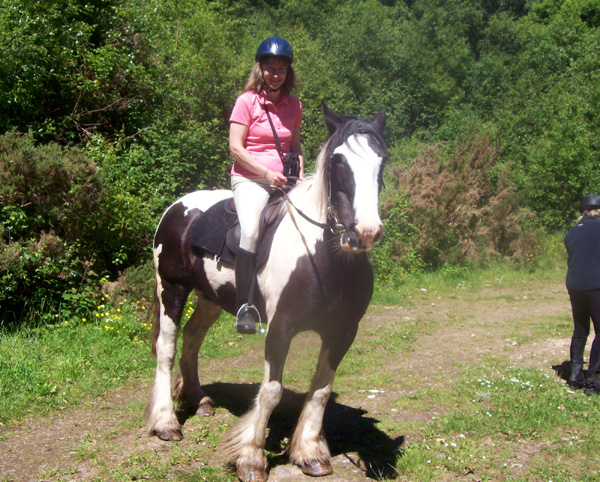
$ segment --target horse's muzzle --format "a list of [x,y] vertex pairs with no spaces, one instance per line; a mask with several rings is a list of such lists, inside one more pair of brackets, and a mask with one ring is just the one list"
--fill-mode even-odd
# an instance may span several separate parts
[[383,227],[381,223],[375,226],[359,226],[353,225],[352,227],[342,234],[340,241],[342,249],[346,251],[355,253],[360,252],[370,251],[376,242],[381,239],[383,232]]

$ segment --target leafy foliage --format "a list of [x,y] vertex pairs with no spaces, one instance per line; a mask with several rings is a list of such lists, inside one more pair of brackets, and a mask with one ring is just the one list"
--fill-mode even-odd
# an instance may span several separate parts
[[83,242],[90,223],[90,215],[99,209],[101,190],[94,165],[78,149],[63,149],[55,143],[36,147],[31,137],[10,132],[0,137],[0,244],[0,316],[3,324],[10,324],[19,313],[32,311],[44,315],[49,307],[66,300],[72,295],[85,291],[91,267],[94,263],[94,251]]
[[[146,261],[154,227],[163,209],[181,194],[197,189],[227,186],[231,161],[227,146],[229,113],[251,69],[256,44],[274,33],[290,40],[295,50],[294,66],[304,88],[297,93],[304,105],[303,148],[309,171],[326,134],[319,106],[323,99],[336,111],[368,117],[383,108],[387,119],[386,135],[393,158],[384,202],[386,237],[372,258],[378,274],[484,261],[500,256],[523,260],[536,243],[529,225],[542,230],[562,230],[571,224],[581,195],[600,190],[600,103],[600,6],[596,0],[422,1],[371,0],[351,1],[274,0],[260,2],[217,0],[58,0],[51,2],[7,0],[0,7],[0,132],[5,155],[25,156],[16,132],[28,133],[28,150],[51,164],[2,165],[2,269],[17,258],[25,271],[1,282],[13,294],[20,290],[17,280],[34,279],[22,253],[26,252],[43,264],[56,266],[48,253],[56,250],[74,275],[69,288],[78,291],[91,272],[112,279]],[[469,176],[480,175],[466,151],[491,161],[484,168],[488,191],[473,194]],[[25,302],[40,307],[42,289],[38,298],[24,294],[21,302],[2,309],[17,319]],[[49,295],[46,305],[59,306],[63,285],[41,284]],[[417,202],[425,189],[440,190],[431,207]],[[409,177],[426,171],[429,186]],[[487,138],[504,148],[494,151]],[[466,165],[459,170],[453,155]],[[431,239],[418,238],[425,231]]]

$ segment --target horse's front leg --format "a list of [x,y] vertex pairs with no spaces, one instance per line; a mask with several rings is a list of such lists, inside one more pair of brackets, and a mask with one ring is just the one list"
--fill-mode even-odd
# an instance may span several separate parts
[[183,438],[180,425],[175,415],[172,394],[172,384],[171,375],[176,353],[176,345],[178,332],[184,305],[189,293],[187,289],[179,285],[161,284],[159,278],[156,294],[159,306],[158,318],[154,320],[154,330],[158,330],[158,336],[156,340],[156,349],[157,365],[154,383],[150,399],[146,411],[146,428],[149,433],[157,435],[160,439],[168,441],[177,441]]
[[267,426],[270,415],[281,399],[283,390],[282,383],[283,369],[289,348],[291,340],[280,335],[279,330],[274,329],[270,326],[266,340],[265,353],[265,373],[259,392],[250,411],[240,418],[236,425],[225,434],[221,447],[228,463],[235,464],[238,479],[243,482],[265,482],[268,476],[267,471],[268,465],[264,450]]
[[324,338],[320,353],[316,371],[307,398],[291,440],[289,450],[289,456],[290,460],[300,466],[305,474],[311,476],[323,476],[331,474],[333,470],[330,461],[330,452],[322,428],[323,419],[325,408],[332,390],[333,383],[338,365],[354,340],[356,330],[344,334]]

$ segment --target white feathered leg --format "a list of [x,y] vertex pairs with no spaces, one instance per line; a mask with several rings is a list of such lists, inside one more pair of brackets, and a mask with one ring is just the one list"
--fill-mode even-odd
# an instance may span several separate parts
[[258,394],[250,411],[240,418],[234,427],[228,431],[222,441],[222,449],[228,463],[235,464],[238,478],[242,481],[263,482],[267,481],[267,462],[264,450],[267,426],[270,415],[281,399],[283,388],[280,380],[269,380],[269,364],[265,362],[265,376]]
[[290,444],[289,453],[290,460],[300,466],[306,475],[315,476],[321,476],[331,474],[333,470],[330,463],[330,452],[322,428],[323,419],[325,408],[331,392],[336,370],[331,367],[329,357],[329,351],[322,348],[320,354],[316,372],[311,387]]

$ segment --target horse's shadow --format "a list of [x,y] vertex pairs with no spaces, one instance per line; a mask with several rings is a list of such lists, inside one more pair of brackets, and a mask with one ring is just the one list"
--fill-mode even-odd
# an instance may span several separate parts
[[[403,453],[401,447],[404,442],[404,435],[392,439],[376,427],[378,420],[364,416],[367,412],[363,409],[350,407],[336,402],[337,394],[332,392],[325,411],[323,426],[332,457],[342,454],[353,464],[365,472],[367,477],[379,480],[397,477],[396,464],[397,460]],[[305,398],[305,394],[300,394],[284,389],[281,401],[269,419],[269,432],[266,442],[266,450],[273,454],[268,456],[270,468],[289,463],[284,451],[300,414]],[[215,383],[203,386],[204,392],[214,400],[219,406],[228,410],[234,415],[238,417],[247,412],[258,392],[260,384]]]

